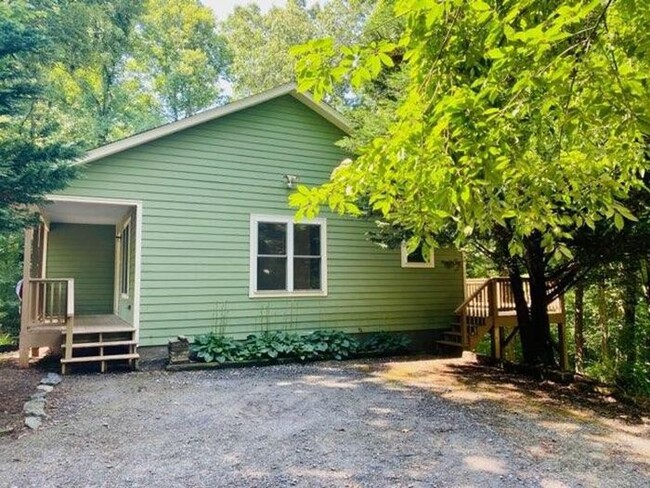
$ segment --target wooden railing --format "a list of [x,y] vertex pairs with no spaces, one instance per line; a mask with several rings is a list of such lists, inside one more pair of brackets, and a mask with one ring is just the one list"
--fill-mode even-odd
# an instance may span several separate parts
[[[470,336],[478,335],[480,327],[494,326],[500,317],[511,316],[516,313],[516,306],[512,289],[509,278],[503,277],[485,279],[466,279],[465,301],[454,311],[460,320],[460,327],[463,345],[469,344]],[[558,297],[547,305],[549,314],[558,314],[563,312],[562,299]],[[530,278],[523,278],[523,290],[528,306],[531,302],[530,285]]]
[[28,326],[60,326],[68,324],[74,316],[74,279],[51,279],[41,278],[39,279],[29,279],[23,302],[28,311]]
[[469,278],[465,280],[465,296],[466,298],[473,294],[487,282],[490,278]]

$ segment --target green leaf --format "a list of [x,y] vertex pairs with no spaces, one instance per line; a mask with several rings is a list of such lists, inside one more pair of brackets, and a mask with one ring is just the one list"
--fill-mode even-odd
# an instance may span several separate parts
[[473,9],[480,12],[490,10],[491,8],[489,4],[482,0],[472,0],[470,3],[472,9]]

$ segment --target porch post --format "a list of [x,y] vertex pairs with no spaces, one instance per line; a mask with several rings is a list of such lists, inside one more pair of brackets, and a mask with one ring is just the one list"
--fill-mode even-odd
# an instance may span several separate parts
[[31,263],[32,249],[34,230],[31,228],[27,228],[24,233],[23,278],[21,312],[21,328],[19,340],[19,367],[28,367],[29,363],[30,346],[28,338],[29,312],[31,308],[30,301],[30,292]]
[[503,340],[502,333],[502,329],[497,325],[495,319],[495,324],[491,330],[491,349],[492,357],[500,361],[503,359],[502,350],[502,344]]

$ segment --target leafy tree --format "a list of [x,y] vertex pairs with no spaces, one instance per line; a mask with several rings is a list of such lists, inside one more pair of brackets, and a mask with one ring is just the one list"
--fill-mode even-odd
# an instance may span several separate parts
[[8,334],[15,338],[18,337],[20,330],[20,324],[19,301],[15,293],[15,288],[16,284],[22,277],[22,236],[19,232],[0,234],[0,334]]
[[42,11],[34,9],[26,2],[0,3],[0,234],[6,234],[31,224],[36,217],[29,206],[39,202],[43,195],[62,188],[74,176],[75,171],[66,161],[78,154],[76,148],[57,140],[54,126],[39,126],[32,123],[29,112],[40,95],[41,68],[52,48],[47,42],[47,18]]
[[148,0],[145,5],[145,12],[142,18],[140,33],[141,42],[138,57],[142,68],[150,78],[154,89],[164,108],[166,117],[175,120],[194,114],[202,109],[223,101],[219,84],[226,71],[228,59],[223,38],[217,34],[215,18],[211,10],[203,5],[197,0]]
[[50,32],[57,55],[57,61],[49,70],[47,84],[49,91],[48,96],[57,119],[62,122],[68,137],[84,141],[86,146],[93,147],[131,134],[162,122],[158,115],[157,100],[146,89],[141,78],[129,69],[129,64],[133,62],[134,34],[143,10],[143,3],[126,0],[115,0],[108,2],[97,0],[77,0],[50,5]]
[[[532,363],[554,364],[552,340],[546,305],[562,288],[549,292],[550,266],[572,257],[568,243],[578,229],[593,228],[599,223],[619,229],[635,217],[623,203],[630,191],[643,188],[645,134],[649,128],[648,77],[650,4],[636,0],[546,2],[541,0],[472,1],[456,0],[428,2],[396,0],[394,15],[407,25],[398,42],[382,40],[339,48],[333,39],[314,40],[294,51],[298,56],[299,87],[321,96],[343,81],[360,88],[394,65],[395,53],[400,53],[409,81],[386,132],[361,149],[358,159],[341,164],[328,183],[313,189],[302,187],[290,198],[300,215],[313,216],[324,203],[342,213],[360,214],[360,202],[366,202],[387,221],[413,234],[407,245],[413,250],[423,238],[428,246],[436,246],[449,234],[460,247],[471,241],[494,243],[512,280],[525,361]],[[531,278],[531,304],[527,304],[523,293],[522,274]]]
[[305,0],[288,0],[285,7],[273,7],[266,14],[255,4],[235,8],[234,12],[222,23],[221,28],[233,57],[230,71],[235,97],[251,95],[294,80],[294,59],[289,52],[290,48],[321,36],[331,36],[343,43],[356,42],[362,34],[365,21],[372,10],[375,2],[367,0],[332,0],[323,6],[307,7]]
[[314,32],[304,0],[288,0],[286,7],[273,7],[265,14],[261,11],[260,7],[254,4],[236,8],[222,25],[222,29],[232,55],[231,73],[234,96],[239,97],[254,94],[293,80],[293,60],[289,53],[289,48],[294,45],[303,43],[312,38]]

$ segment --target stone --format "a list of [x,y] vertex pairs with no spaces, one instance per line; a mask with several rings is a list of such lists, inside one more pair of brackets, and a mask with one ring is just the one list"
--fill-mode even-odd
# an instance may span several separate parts
[[168,343],[169,364],[181,364],[189,362],[189,341],[187,337],[179,336],[175,339],[170,339]]
[[32,416],[27,416],[25,419],[25,425],[29,428],[33,430],[38,429],[41,425],[42,421],[40,417]]
[[14,429],[13,427],[6,427],[4,428],[0,428],[0,437],[3,436],[13,433]]
[[61,376],[55,373],[49,373],[39,382],[43,385],[50,385],[54,386],[59,384],[62,380]]
[[39,390],[31,395],[30,398],[32,400],[44,399],[47,393],[45,391]]
[[25,403],[23,410],[27,416],[37,416],[42,417],[46,415],[44,409],[46,403],[44,399],[33,399]]
[[44,393],[48,393],[52,391],[53,391],[54,387],[52,385],[48,384],[39,384],[37,387],[37,389],[43,391]]

